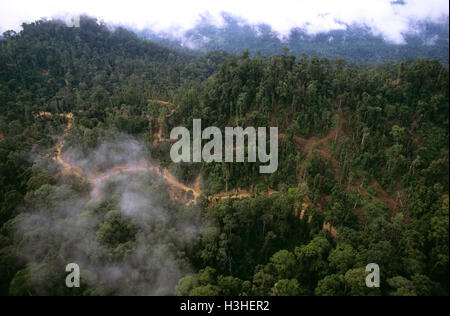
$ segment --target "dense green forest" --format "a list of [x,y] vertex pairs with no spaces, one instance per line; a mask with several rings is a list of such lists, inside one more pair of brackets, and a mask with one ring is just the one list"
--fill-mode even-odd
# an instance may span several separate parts
[[376,34],[367,27],[358,25],[341,25],[346,27],[342,30],[333,30],[316,34],[310,34],[303,28],[293,28],[288,35],[282,36],[276,32],[268,24],[251,25],[244,20],[225,13],[222,16],[224,25],[218,26],[204,18],[194,27],[184,33],[181,37],[162,32],[158,33],[147,29],[135,31],[140,37],[175,48],[189,48],[193,51],[225,51],[236,54],[242,54],[247,48],[252,55],[260,54],[267,56],[282,54],[285,48],[290,49],[290,53],[296,56],[306,53],[311,56],[325,57],[329,59],[342,58],[356,63],[377,64],[389,62],[396,62],[408,58],[419,58],[436,59],[443,63],[448,64],[449,38],[449,30],[448,17],[438,23],[428,22],[417,23],[411,26],[412,31],[404,33],[404,43],[393,43]]
[[[449,68],[435,60],[421,59],[371,66],[356,65],[342,58],[332,59],[284,54],[269,57],[253,56],[249,50],[236,56],[221,52],[198,54],[167,48],[142,39],[122,28],[114,29],[85,16],[78,27],[67,27],[64,23],[43,20],[23,26],[21,33],[6,32],[0,42],[0,295],[316,295],[418,295],[448,295],[449,269]],[[168,136],[173,126],[191,127],[194,118],[201,118],[203,126],[279,126],[279,171],[269,175],[258,174],[258,163],[172,163]],[[73,261],[81,267],[81,288],[65,287],[65,266]],[[366,288],[365,266],[377,262],[381,271],[381,288]],[[65,167],[65,161],[71,161],[75,167]]]

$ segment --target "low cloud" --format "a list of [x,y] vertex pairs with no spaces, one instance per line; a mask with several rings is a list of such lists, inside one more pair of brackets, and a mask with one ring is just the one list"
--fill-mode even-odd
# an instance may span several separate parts
[[69,186],[61,183],[57,186],[44,185],[38,190],[28,193],[26,197],[26,204],[15,224],[16,229],[15,238],[19,256],[25,265],[32,268],[32,294],[46,295],[58,288],[64,288],[65,265],[74,262],[80,266],[82,286],[88,284],[94,294],[140,295],[173,295],[179,279],[192,271],[183,253],[192,246],[200,235],[202,228],[199,210],[194,206],[187,207],[175,204],[170,200],[165,182],[156,172],[114,173],[116,165],[129,166],[148,156],[145,144],[129,136],[120,133],[111,140],[105,140],[87,156],[83,156],[81,149],[73,145],[65,155],[70,154],[71,163],[82,169],[84,174],[93,177],[92,170],[102,165],[103,169],[98,176],[105,177],[97,184],[101,185],[101,200],[75,191]]
[[85,0],[66,2],[52,0],[34,1],[3,1],[0,5],[0,28],[3,32],[8,29],[19,29],[21,23],[33,21],[42,17],[66,17],[72,14],[86,14],[100,18],[109,23],[125,25],[139,29],[149,28],[156,32],[165,32],[180,37],[188,30],[193,28],[196,24],[205,19],[216,25],[220,25],[224,23],[222,15],[225,12],[244,19],[253,25],[264,23],[268,24],[282,36],[287,36],[292,28],[298,27],[306,29],[310,34],[344,28],[348,25],[358,24],[367,26],[376,34],[382,35],[385,39],[397,43],[404,42],[403,34],[408,32],[412,24],[423,21],[438,22],[449,16],[449,3],[445,0],[406,0],[402,1],[382,0],[344,0],[340,1],[328,0],[317,1],[305,0],[280,0],[276,2],[259,0],[250,0],[246,1],[236,0],[221,1],[199,0],[187,1],[177,0],[155,1],[89,1]]

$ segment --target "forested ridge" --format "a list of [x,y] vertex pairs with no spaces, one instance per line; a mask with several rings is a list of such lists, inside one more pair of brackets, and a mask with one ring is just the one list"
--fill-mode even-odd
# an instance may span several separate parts
[[[0,295],[339,295],[448,295],[449,265],[448,214],[449,68],[434,60],[417,59],[373,66],[356,65],[345,60],[281,54],[270,57],[252,56],[249,50],[238,56],[220,52],[197,54],[171,49],[141,39],[123,28],[113,29],[88,17],[81,17],[80,27],[67,27],[64,23],[44,20],[24,25],[21,33],[6,32],[0,42]],[[170,130],[178,125],[192,128],[193,119],[202,118],[202,126],[279,126],[279,168],[271,175],[259,174],[259,163],[173,163],[170,158]],[[82,287],[73,290],[65,286],[65,266],[72,261],[80,264]],[[381,268],[381,288],[366,288],[365,266],[376,262]]]
[[410,25],[410,30],[402,34],[403,38],[403,43],[395,43],[382,37],[368,27],[359,25],[340,24],[343,29],[324,31],[311,34],[304,28],[297,27],[292,29],[286,34],[278,34],[270,25],[264,24],[253,25],[244,20],[229,14],[222,13],[223,25],[218,26],[206,18],[202,18],[197,25],[186,31],[181,35],[175,36],[168,32],[155,32],[151,30],[134,30],[139,36],[175,48],[189,48],[194,52],[198,51],[221,50],[236,54],[240,54],[248,48],[251,55],[261,54],[267,56],[281,54],[285,48],[289,48],[292,55],[299,56],[303,53],[313,56],[326,57],[330,59],[341,58],[357,63],[380,64],[399,61],[406,58],[421,58],[436,59],[443,63],[448,64],[449,36],[448,16],[434,22],[428,21]]

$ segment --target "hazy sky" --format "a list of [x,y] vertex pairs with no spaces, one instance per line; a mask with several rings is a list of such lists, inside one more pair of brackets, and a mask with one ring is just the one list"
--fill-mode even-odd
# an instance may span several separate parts
[[73,1],[51,0],[28,1],[22,0],[0,0],[0,32],[10,29],[20,30],[20,23],[33,21],[43,17],[55,17],[83,13],[100,18],[106,22],[121,23],[139,28],[150,27],[157,31],[163,30],[179,34],[195,25],[202,16],[210,19],[220,26],[221,21],[220,12],[227,12],[245,19],[254,24],[264,22],[270,24],[275,30],[284,35],[288,34],[290,29],[295,26],[306,27],[309,32],[313,33],[344,27],[339,21],[348,24],[356,23],[368,25],[375,33],[383,35],[386,39],[396,42],[401,43],[403,39],[401,33],[407,31],[411,22],[430,20],[436,21],[449,14],[449,5],[448,0],[404,0],[404,5],[392,4],[392,0],[231,0],[162,0],[154,1],[120,0],[79,0]]

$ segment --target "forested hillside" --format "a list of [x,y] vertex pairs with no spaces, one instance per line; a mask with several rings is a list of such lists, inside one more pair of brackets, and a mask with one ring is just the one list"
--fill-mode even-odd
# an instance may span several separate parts
[[343,58],[353,62],[371,64],[381,64],[389,62],[396,62],[408,58],[421,58],[436,59],[448,65],[449,37],[448,17],[444,20],[437,23],[429,22],[418,23],[410,26],[411,30],[403,34],[404,43],[394,43],[375,33],[369,27],[358,25],[340,25],[345,29],[318,32],[317,34],[311,34],[304,28],[294,28],[287,34],[279,34],[268,24],[252,25],[244,20],[227,14],[223,14],[223,25],[218,26],[204,18],[194,27],[185,32],[182,36],[175,36],[166,32],[157,33],[151,30],[137,30],[136,33],[141,37],[176,48],[183,47],[198,51],[224,50],[230,53],[239,54],[248,49],[253,56],[259,53],[266,56],[281,54],[285,48],[290,49],[290,53],[296,56],[306,53],[311,56],[325,57],[330,59]]
[[[168,48],[141,39],[123,28],[113,29],[84,16],[79,28],[48,20],[24,25],[21,33],[6,32],[0,42],[0,295],[403,295],[448,295],[449,157],[449,68],[434,60],[406,60],[372,67],[356,65],[345,60],[281,54],[270,57],[252,56],[248,50],[238,56],[215,52],[198,55]],[[271,175],[259,174],[259,163],[173,163],[170,158],[170,130],[178,125],[192,128],[193,119],[201,118],[203,126],[277,126],[279,130],[279,170]],[[65,266],[72,262],[80,264],[82,287],[73,290],[65,286]],[[376,262],[381,268],[381,289],[365,287],[365,266]]]

